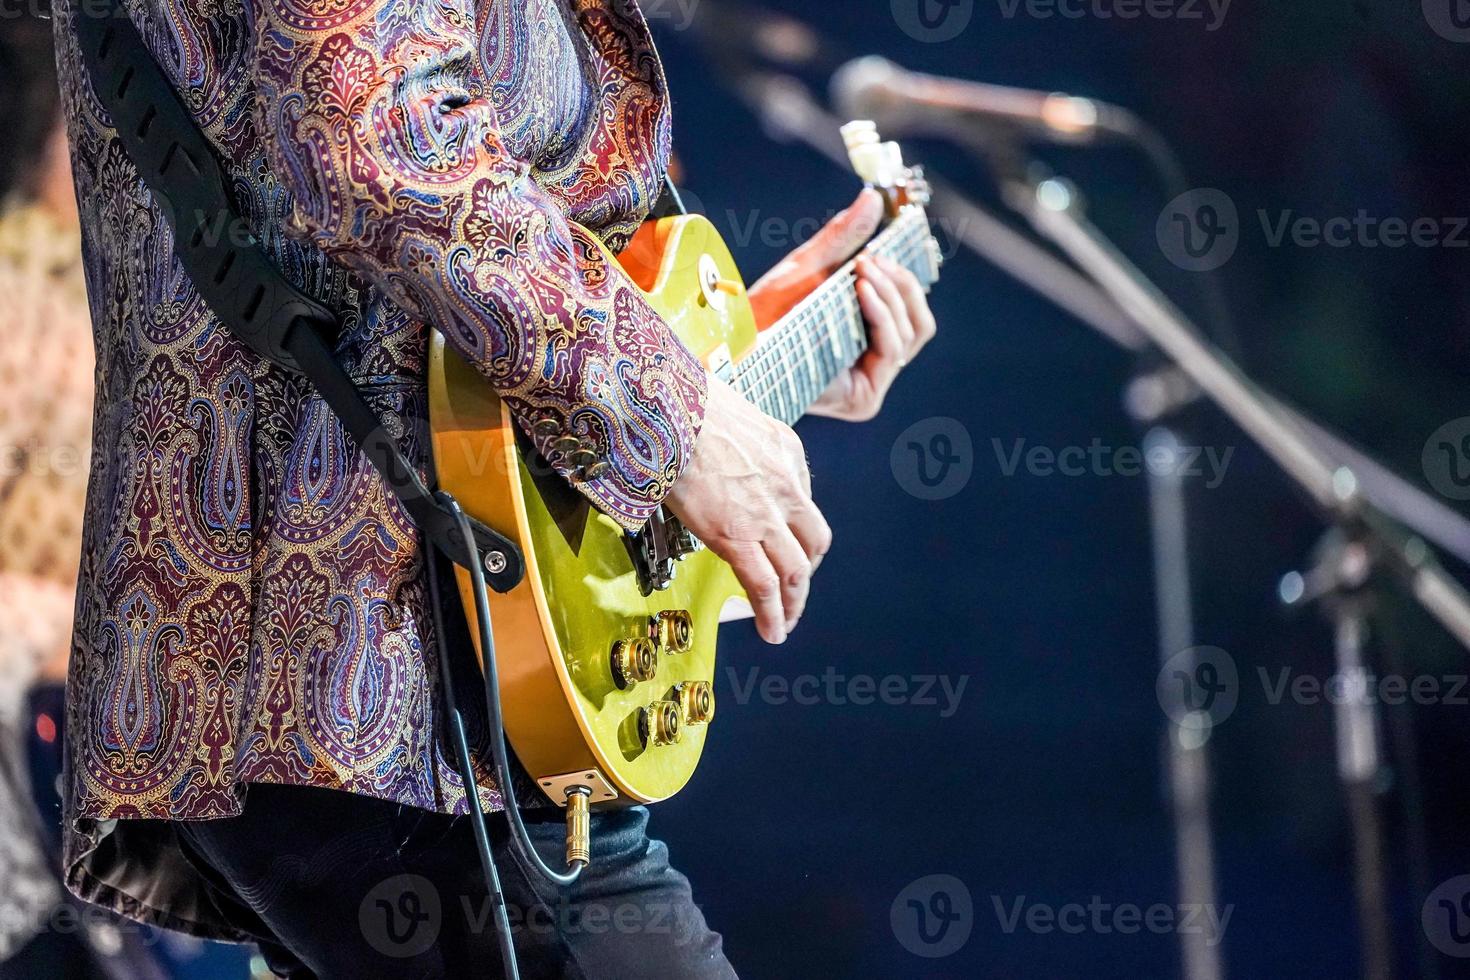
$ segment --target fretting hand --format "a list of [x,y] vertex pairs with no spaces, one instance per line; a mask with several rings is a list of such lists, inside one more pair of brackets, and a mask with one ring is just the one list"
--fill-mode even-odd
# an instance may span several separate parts
[[[857,295],[869,329],[869,347],[856,364],[842,372],[809,410],[815,414],[851,421],[866,421],[876,415],[897,375],[936,334],[936,324],[923,288],[914,274],[886,258],[863,255],[857,261]],[[883,214],[882,198],[870,188],[861,192],[856,201],[751,287],[749,293],[760,327],[774,323],[831,275],[874,235]]]

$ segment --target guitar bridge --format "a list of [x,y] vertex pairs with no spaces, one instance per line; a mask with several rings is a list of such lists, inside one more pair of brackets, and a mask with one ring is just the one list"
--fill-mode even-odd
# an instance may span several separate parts
[[676,574],[678,561],[702,549],[704,545],[678,519],[660,507],[641,531],[624,536],[624,542],[637,576],[641,593],[645,596],[670,588]]

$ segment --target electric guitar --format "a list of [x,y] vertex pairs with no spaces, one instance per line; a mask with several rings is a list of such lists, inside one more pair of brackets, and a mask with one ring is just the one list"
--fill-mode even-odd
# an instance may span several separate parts
[[[526,559],[526,576],[512,591],[489,595],[505,731],[519,758],[545,795],[563,807],[573,787],[587,787],[590,805],[626,805],[667,799],[685,785],[698,763],[714,711],[713,679],[719,622],[750,613],[732,569],[662,511],[638,534],[630,535],[595,510],[539,458],[481,375],[435,336],[430,351],[430,419],[438,482],[474,517],[517,542]],[[730,251],[708,219],[692,214],[647,221],[617,260],[684,344],[763,412],[793,424],[843,370],[855,363],[868,344],[850,261],[779,321],[760,332]],[[852,123],[843,132],[856,172],[885,195],[889,220],[864,250],[890,257],[914,272],[926,288],[938,278],[940,256],[925,210],[929,193],[920,171],[904,167],[897,143],[881,143],[871,123]],[[458,581],[473,635],[477,635],[469,574],[459,568]]]

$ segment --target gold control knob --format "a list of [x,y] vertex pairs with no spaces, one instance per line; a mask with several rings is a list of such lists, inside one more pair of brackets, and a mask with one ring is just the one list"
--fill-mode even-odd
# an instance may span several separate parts
[[674,689],[675,698],[680,706],[683,723],[687,726],[691,726],[707,724],[714,716],[715,702],[712,684],[706,681],[686,681],[676,685]]
[[693,631],[692,618],[689,612],[684,610],[671,610],[658,613],[650,618],[650,628],[651,636],[661,652],[679,653],[686,652],[693,646]]
[[614,680],[620,688],[628,688],[639,682],[650,680],[657,674],[657,651],[651,640],[640,638],[633,638],[616,641],[612,649],[611,666]]
[[680,709],[679,704],[672,700],[659,700],[651,703],[641,711],[640,725],[644,746],[649,747],[672,744],[679,741],[681,734]]

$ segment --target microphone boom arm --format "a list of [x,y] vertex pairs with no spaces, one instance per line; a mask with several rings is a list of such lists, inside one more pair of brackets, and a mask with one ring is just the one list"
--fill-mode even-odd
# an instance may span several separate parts
[[1470,594],[1445,571],[1423,539],[1406,532],[1363,493],[1356,471],[1324,454],[1234,363],[1202,339],[1193,324],[1083,215],[1076,193],[1068,182],[1050,178],[1027,183],[1013,182],[1005,189],[1008,200],[1044,238],[1054,243],[1126,313],[1141,332],[1298,484],[1329,521],[1375,545],[1391,570],[1407,585],[1412,596],[1466,648],[1470,650]]

